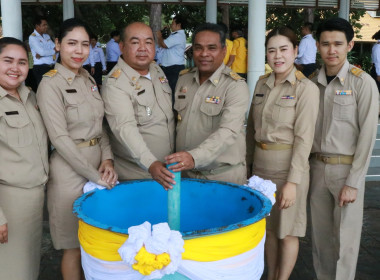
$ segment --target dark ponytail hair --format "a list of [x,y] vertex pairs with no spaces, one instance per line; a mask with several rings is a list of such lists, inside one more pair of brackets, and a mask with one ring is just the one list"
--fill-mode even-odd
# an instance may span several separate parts
[[291,43],[292,43],[294,48],[298,45],[298,43],[297,38],[295,33],[291,28],[287,27],[278,27],[280,28],[276,28],[270,31],[266,37],[265,43],[265,47],[267,47],[268,42],[270,39],[271,38],[275,36],[280,35],[287,37]]
[[89,37],[89,41],[90,39],[90,34],[91,34],[90,30],[86,24],[81,20],[76,18],[71,18],[64,21],[63,22],[60,27],[57,38],[58,40],[58,42],[62,42],[62,39],[70,32],[75,28],[77,27],[81,27],[84,28]]

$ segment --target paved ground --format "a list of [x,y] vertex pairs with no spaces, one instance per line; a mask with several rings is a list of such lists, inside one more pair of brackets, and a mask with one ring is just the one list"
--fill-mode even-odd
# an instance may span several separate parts
[[[380,279],[380,182],[368,182],[366,186],[365,201],[364,218],[361,245],[356,276],[356,280],[373,280]],[[42,251],[40,280],[61,280],[59,265],[61,255],[61,251],[54,250],[52,246],[47,222],[45,222],[42,246]],[[300,250],[298,259],[294,270],[289,280],[308,280],[315,279],[314,271],[312,265],[310,232],[308,228],[307,237],[300,239]]]

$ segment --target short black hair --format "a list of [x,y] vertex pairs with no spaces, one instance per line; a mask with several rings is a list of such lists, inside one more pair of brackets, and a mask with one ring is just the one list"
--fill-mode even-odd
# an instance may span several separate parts
[[112,38],[116,36],[120,36],[120,31],[119,30],[115,30],[110,33],[110,37]]
[[96,39],[94,40],[98,41],[98,36],[93,33],[90,33],[90,40],[92,39]]
[[313,23],[309,22],[304,22],[303,27],[306,27],[311,33],[313,30]]
[[201,25],[197,27],[192,36],[192,44],[194,45],[195,38],[198,33],[204,31],[208,31],[213,32],[219,34],[220,38],[220,42],[223,49],[225,47],[226,37],[226,33],[225,33],[223,28],[221,25],[207,22],[208,23],[201,24]]
[[187,27],[187,22],[186,18],[181,15],[177,14],[179,15],[174,16],[173,19],[174,20],[176,21],[176,24],[181,24],[181,28],[184,29]]
[[321,33],[325,31],[339,31],[344,33],[347,41],[348,42],[352,41],[352,40],[354,36],[354,31],[350,23],[346,20],[338,17],[334,17],[326,20],[321,23],[320,24],[317,29],[316,36],[317,40],[319,42]]
[[0,54],[3,50],[3,49],[9,45],[17,45],[22,47],[25,51],[27,56],[28,56],[28,53],[27,48],[24,42],[23,42],[18,39],[11,37],[2,37],[0,40]]
[[372,39],[376,40],[380,40],[380,30],[376,32],[372,37]]
[[34,19],[34,26],[39,25],[41,24],[43,20],[47,21],[47,18],[46,17],[41,15],[37,15]]

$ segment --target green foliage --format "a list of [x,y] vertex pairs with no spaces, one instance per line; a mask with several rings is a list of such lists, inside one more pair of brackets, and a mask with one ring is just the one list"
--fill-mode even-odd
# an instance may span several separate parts
[[200,23],[205,22],[206,16],[206,9],[205,5],[173,5],[163,4],[162,10],[164,25],[169,25],[173,16],[179,14],[187,19],[187,24],[186,31],[188,36]]
[[[99,36],[101,42],[105,42],[109,39],[109,34],[112,30],[121,29],[128,24],[134,21],[141,21],[149,23],[150,5],[144,4],[89,4],[75,4],[75,16],[87,22],[92,31]],[[56,33],[62,20],[62,5],[33,5],[23,4],[22,9],[24,38],[27,38],[34,28],[33,23],[34,14],[43,14],[48,16],[48,21],[53,34]],[[188,35],[201,23],[205,22],[206,14],[206,9],[205,5],[183,5],[163,4],[162,9],[162,21],[163,25],[170,24],[172,17],[176,14],[181,14],[188,19]],[[300,28],[305,20],[305,10],[301,9],[274,7],[268,7],[267,12],[267,30],[280,26],[289,26],[293,28],[300,38]],[[237,29],[247,30],[248,26],[248,6],[239,5],[234,6],[230,6],[229,12],[230,30]],[[338,15],[338,10],[314,10],[314,21],[316,27],[321,20]],[[350,20],[354,27],[357,35],[361,27],[358,21],[364,14],[364,11],[356,10],[350,14]],[[218,6],[218,22],[222,22],[221,6]]]
[[347,58],[350,63],[360,68],[368,73],[370,73],[370,71],[372,67],[371,53],[369,52],[364,52],[361,54],[355,51],[351,51],[348,55]]
[[131,5],[127,4],[113,5],[115,4],[76,4],[76,16],[87,22],[90,28],[99,38],[100,42],[105,42],[109,40],[109,33],[115,30],[120,30],[130,23],[137,21],[141,21],[149,24],[149,19],[147,15],[149,15],[149,6],[140,4]]

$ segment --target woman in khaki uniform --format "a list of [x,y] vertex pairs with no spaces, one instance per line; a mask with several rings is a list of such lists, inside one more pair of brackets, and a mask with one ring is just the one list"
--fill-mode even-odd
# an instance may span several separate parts
[[310,153],[318,110],[319,100],[319,89],[294,67],[294,60],[297,55],[297,41],[294,32],[288,28],[279,28],[271,31],[266,37],[267,60],[274,72],[261,77],[256,86],[248,120],[247,131],[247,159],[248,173],[272,180],[277,185],[276,202],[267,221],[266,253],[268,268],[268,279],[288,279],[296,262],[299,244],[298,237],[304,237],[306,229],[306,200],[309,184],[309,170],[308,157]]
[[56,48],[60,53],[60,63],[56,64],[55,69],[45,74],[39,86],[37,96],[38,104],[52,144],[55,148],[50,159],[50,168],[51,172],[47,186],[50,229],[54,247],[58,249],[64,249],[61,267],[63,278],[72,280],[80,279],[81,275],[79,242],[77,235],[78,223],[77,219],[72,213],[72,207],[74,200],[82,194],[82,187],[89,180],[107,187],[112,187],[118,178],[113,168],[113,158],[110,147],[108,137],[102,127],[104,113],[103,102],[95,82],[89,73],[82,68],[82,64],[88,58],[90,41],[88,31],[83,23],[75,19],[68,19],[62,23],[60,32],[56,41]]
[[28,73],[28,59],[26,46],[19,40],[9,37],[0,38],[0,153],[1,157],[0,164],[0,279],[36,280],[39,274],[40,252],[42,229],[42,212],[44,200],[44,186],[48,177],[47,135],[40,114],[37,109],[35,95],[30,89],[23,85]]

